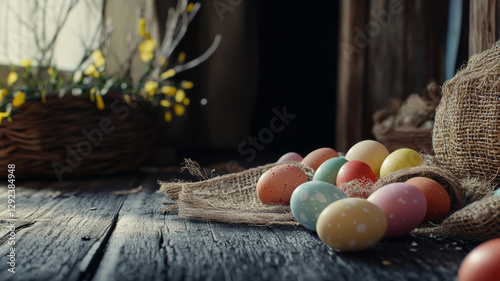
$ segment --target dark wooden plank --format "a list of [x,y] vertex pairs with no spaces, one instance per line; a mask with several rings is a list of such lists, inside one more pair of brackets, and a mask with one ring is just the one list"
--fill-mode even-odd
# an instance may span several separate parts
[[491,47],[496,41],[500,39],[500,2],[496,0],[475,0],[470,2],[470,17],[469,40],[469,56],[479,53]]
[[346,152],[349,147],[362,139],[363,131],[363,111],[365,102],[366,54],[366,48],[369,43],[368,38],[363,37],[363,32],[366,22],[366,17],[367,1],[361,0],[342,0],[340,6],[340,30],[338,56],[338,75],[337,98],[336,139],[335,147],[338,151],[342,151]]
[[165,225],[165,218],[164,213],[160,211],[165,201],[165,197],[161,195],[154,193],[158,188],[156,176],[150,176],[147,181],[141,183],[143,190],[138,193],[127,195],[122,207],[118,215],[117,223],[113,233],[110,238],[101,262],[92,280],[112,281],[113,280],[163,280],[164,262],[165,250],[163,246],[163,240],[162,231]]
[[[7,272],[9,266],[3,257],[0,265],[2,280],[73,280],[84,279],[87,274],[91,275],[96,263],[100,262],[100,254],[107,242],[110,233],[114,228],[118,213],[125,198],[112,194],[112,190],[120,190],[130,188],[137,176],[131,175],[111,178],[106,178],[90,180],[68,180],[62,183],[38,182],[18,183],[16,190],[16,208],[18,219],[17,226],[23,221],[30,223],[23,228],[18,229],[15,234],[16,274]],[[10,233],[5,234],[7,207],[7,203],[0,205],[0,217],[3,235],[0,239],[0,254],[5,258],[10,249],[7,238]],[[2,192],[1,202],[7,202],[6,196]]]
[[370,39],[367,58],[368,62],[367,71],[368,83],[366,100],[370,106],[366,108],[367,116],[366,121],[371,123],[371,116],[374,111],[388,106],[389,97],[396,97],[403,100],[412,93],[421,93],[430,81],[434,80],[439,84],[443,83],[445,78],[444,67],[444,57],[446,41],[448,1],[407,1],[375,0],[370,2],[370,9],[367,33]]

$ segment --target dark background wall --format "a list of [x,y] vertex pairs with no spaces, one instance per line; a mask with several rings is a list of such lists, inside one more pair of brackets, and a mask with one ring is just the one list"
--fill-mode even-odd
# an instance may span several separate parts
[[260,78],[259,91],[252,126],[252,135],[256,135],[264,128],[269,127],[269,123],[274,114],[272,110],[274,107],[280,111],[286,106],[287,111],[297,116],[280,132],[275,134],[274,139],[267,145],[266,149],[282,152],[295,151],[304,154],[320,147],[335,147],[336,70],[337,66],[338,16],[338,1],[290,1],[281,0],[277,1],[259,1]]
[[[187,59],[206,50],[217,33],[222,35],[221,45],[211,58],[196,68],[178,75],[194,81],[195,86],[188,94],[192,101],[185,116],[176,119],[170,124],[163,124],[161,130],[161,145],[172,146],[185,150],[208,149],[223,149],[250,159],[250,149],[258,152],[255,157],[271,153],[278,155],[291,150],[305,154],[316,148],[325,146],[334,147],[335,135],[336,68],[338,29],[338,2],[325,0],[308,2],[295,0],[255,1],[229,1],[225,0],[213,1],[201,1],[202,8],[190,25],[189,30],[178,49],[186,51]],[[296,116],[281,130],[281,122],[276,123],[280,130],[271,130],[270,123],[276,115],[273,109],[283,114],[285,106],[287,113]],[[163,23],[168,9],[175,1],[156,1],[158,21]],[[204,97],[209,102],[204,106],[199,103]],[[254,145],[250,139],[255,139],[258,143]]]

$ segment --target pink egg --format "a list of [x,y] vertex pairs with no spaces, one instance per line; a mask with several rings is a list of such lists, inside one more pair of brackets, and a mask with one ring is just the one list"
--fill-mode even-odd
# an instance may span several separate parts
[[299,154],[295,152],[289,152],[281,156],[277,162],[278,163],[290,162],[292,161],[297,162],[301,162],[303,159],[303,157]]
[[427,208],[427,204],[425,196],[418,188],[412,185],[404,183],[391,183],[382,187],[369,196],[367,200],[378,206],[386,214],[388,225],[385,237],[395,237],[404,235],[410,232],[422,222],[426,214]]

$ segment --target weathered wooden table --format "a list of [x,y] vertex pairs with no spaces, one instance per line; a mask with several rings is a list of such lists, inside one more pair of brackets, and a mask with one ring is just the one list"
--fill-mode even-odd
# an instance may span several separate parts
[[[140,173],[76,180],[67,180],[61,183],[49,181],[16,182],[15,193],[15,221],[9,221],[7,180],[0,184],[0,280],[103,280],[354,280],[455,280],[461,262],[466,254],[479,243],[457,239],[415,236],[409,235],[394,239],[384,239],[369,250],[356,253],[341,253],[334,251],[321,242],[315,233],[301,227],[270,227],[228,224],[180,219],[177,215],[158,211],[164,206],[165,198],[155,192],[158,188],[156,181],[187,177],[178,173],[144,173]],[[125,195],[116,194],[117,191],[129,190],[142,186],[141,192]],[[9,264],[9,260],[15,260],[15,264]]]

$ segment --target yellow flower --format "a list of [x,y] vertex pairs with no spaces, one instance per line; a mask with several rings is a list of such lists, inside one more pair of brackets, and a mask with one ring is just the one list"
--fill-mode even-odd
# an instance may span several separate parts
[[191,4],[188,4],[186,8],[186,12],[188,13],[192,12],[192,11],[194,7],[194,3],[189,3]]
[[190,81],[183,81],[181,85],[182,88],[187,89],[192,89],[194,87],[194,83]]
[[97,49],[98,50],[94,50],[92,54],[94,62],[95,67],[100,68],[105,65],[105,58],[103,56],[101,51]]
[[181,116],[183,115],[185,111],[185,107],[183,105],[179,104],[175,104],[174,107],[174,112],[177,116]]
[[103,99],[101,95],[99,94],[97,94],[95,95],[97,108],[100,110],[103,110],[105,107]]
[[8,74],[7,80],[7,84],[10,86],[17,82],[18,78],[18,74],[16,72],[12,71]]
[[0,101],[8,94],[8,90],[6,88],[2,88],[1,90],[0,88]]
[[0,125],[2,120],[2,119],[10,116],[10,112],[8,111],[4,112],[0,112]]
[[96,90],[93,86],[90,90],[90,98],[91,102],[95,102],[95,92]]
[[174,71],[176,70],[170,69],[166,71],[161,74],[160,77],[163,81],[164,80],[172,77],[175,76],[176,72]]
[[171,102],[168,100],[162,99],[164,100],[161,100],[160,104],[165,107],[171,107]]
[[47,72],[49,75],[50,76],[54,76],[54,71],[52,67],[49,67],[47,70]]
[[146,81],[144,88],[146,91],[150,96],[154,95],[158,87],[158,82],[152,81],[148,81],[147,83]]
[[169,95],[167,96],[173,97],[175,94],[177,90],[176,87],[170,86],[164,86],[161,88],[161,92],[164,94]]
[[42,103],[46,103],[46,99],[45,94],[46,96],[46,92],[47,91],[43,90],[41,92],[41,97]]
[[183,62],[185,60],[185,56],[186,56],[185,52],[180,52],[178,56],[178,62]]
[[181,89],[177,90],[177,91],[175,95],[175,101],[179,103],[182,103],[184,99],[186,96],[185,91]]
[[190,102],[189,98],[185,98],[183,101],[184,105],[188,106],[190,103]]
[[156,40],[152,39],[148,39],[141,42],[138,48],[139,49],[140,57],[143,62],[147,62],[151,61],[154,55],[153,53],[156,47]]
[[157,60],[159,60],[159,62],[162,66],[166,66],[168,64],[168,60],[164,57],[161,57]]
[[131,100],[130,95],[126,94],[123,96],[123,97],[127,104],[130,104],[131,102]]
[[140,36],[144,36],[146,34],[146,30],[145,27],[146,23],[145,18],[141,18],[139,19],[138,28],[138,32]]
[[28,58],[24,58],[26,59],[22,59],[20,63],[21,66],[24,67],[28,67],[32,66],[32,60]]
[[84,70],[84,74],[90,76],[94,77],[95,78],[99,78],[99,72],[97,70],[95,65],[94,64],[91,64]]
[[172,119],[172,113],[170,111],[166,111],[164,117],[166,122],[170,122]]
[[25,103],[25,99],[26,95],[24,92],[20,91],[18,91],[15,96],[12,102],[12,104],[15,108],[16,107],[20,106]]

